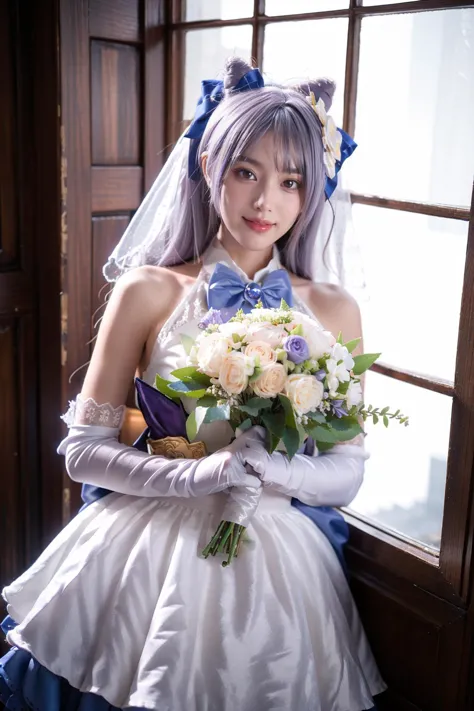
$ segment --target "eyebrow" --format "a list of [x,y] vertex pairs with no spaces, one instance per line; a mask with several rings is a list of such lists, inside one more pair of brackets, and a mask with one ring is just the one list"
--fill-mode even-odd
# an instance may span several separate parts
[[[256,166],[258,168],[263,168],[263,165],[257,160],[244,155],[237,156],[236,162],[246,162]],[[301,175],[301,171],[296,168],[297,167],[291,166],[286,166],[282,172],[286,173],[293,174]]]

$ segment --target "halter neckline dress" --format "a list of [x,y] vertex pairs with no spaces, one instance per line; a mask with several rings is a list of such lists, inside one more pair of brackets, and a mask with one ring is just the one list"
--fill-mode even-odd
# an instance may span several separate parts
[[[218,558],[203,559],[199,554],[214,532],[226,499],[225,492],[195,499],[135,497],[112,493],[86,507],[62,530],[30,568],[3,590],[9,614],[19,624],[8,632],[7,640],[35,659],[46,686],[60,676],[83,694],[73,710],[145,709],[156,711],[353,711],[373,708],[373,696],[387,688],[378,672],[341,565],[327,537],[283,495],[263,490],[257,511],[248,529],[249,540],[229,568],[223,568]],[[198,335],[198,324],[207,310],[207,283],[218,260],[241,272],[221,245],[215,244],[205,253],[202,269],[195,283],[161,329],[143,378],[152,385],[157,372],[166,378],[171,371],[186,364],[180,334]],[[211,452],[228,444],[233,432],[225,421],[202,426],[199,435]],[[276,247],[271,262],[255,276],[256,282],[280,264]],[[41,707],[35,698],[32,707],[45,711],[59,711],[63,706]],[[295,293],[294,308],[311,313]],[[0,669],[0,682],[6,683],[5,667]]]

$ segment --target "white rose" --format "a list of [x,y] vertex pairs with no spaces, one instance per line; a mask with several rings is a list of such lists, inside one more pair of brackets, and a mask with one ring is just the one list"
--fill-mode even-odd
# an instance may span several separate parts
[[301,325],[303,329],[303,336],[307,341],[310,353],[310,357],[317,360],[322,357],[325,353],[329,353],[336,340],[331,332],[320,328],[317,322],[307,315],[298,312],[294,312],[292,326]]
[[223,357],[219,373],[219,381],[223,389],[230,395],[235,395],[241,393],[248,386],[248,363],[246,357],[241,353],[235,351]]
[[259,397],[266,398],[270,398],[274,397],[284,390],[287,377],[284,367],[278,363],[270,363],[264,367],[258,379],[252,382],[251,386],[255,394]]
[[264,322],[259,323],[254,323],[249,326],[246,341],[249,343],[255,341],[263,341],[267,343],[272,347],[275,348],[281,344],[286,333],[282,325],[274,325]]
[[293,374],[288,377],[285,388],[285,392],[298,415],[302,415],[317,408],[320,404],[322,400],[324,392],[324,388],[321,382],[317,380],[313,375]]
[[218,333],[211,333],[202,338],[199,343],[197,353],[197,360],[200,370],[211,377],[217,377],[220,369],[223,357],[229,352],[230,345],[227,338]]
[[355,405],[359,405],[363,400],[362,389],[360,382],[351,381],[348,388],[346,395],[346,399],[349,409]]
[[243,339],[247,332],[248,324],[241,322],[227,322],[219,326],[219,333],[231,339],[233,334],[237,335]]
[[260,367],[264,367],[270,363],[278,361],[276,353],[269,344],[264,341],[253,341],[248,345],[247,345],[244,352],[247,357],[254,358],[258,357],[259,359]]

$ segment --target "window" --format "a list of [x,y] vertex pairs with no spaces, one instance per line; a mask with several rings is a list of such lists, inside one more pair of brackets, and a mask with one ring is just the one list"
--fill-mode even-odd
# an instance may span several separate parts
[[474,270],[472,197],[474,166],[474,10],[473,3],[419,0],[402,11],[400,0],[325,0],[269,0],[252,3],[206,2],[206,17],[197,14],[197,1],[188,0],[183,9],[174,8],[172,62],[177,100],[168,133],[173,141],[192,116],[201,78],[215,76],[225,56],[234,53],[253,60],[267,76],[277,81],[311,76],[332,76],[339,86],[331,112],[338,124],[360,144],[344,171],[353,206],[353,217],[362,257],[366,287],[361,300],[366,351],[382,351],[382,360],[367,374],[366,402],[400,409],[411,418],[410,428],[367,424],[372,455],[367,464],[366,482],[346,516],[364,535],[381,538],[439,571],[444,548],[459,543],[449,580],[461,586],[462,541],[467,525],[474,428],[466,413],[474,407],[474,385],[471,379],[474,305],[470,291]]

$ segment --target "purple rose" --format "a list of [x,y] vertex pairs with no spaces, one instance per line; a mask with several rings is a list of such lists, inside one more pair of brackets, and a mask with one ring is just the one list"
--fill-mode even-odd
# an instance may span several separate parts
[[297,365],[302,363],[309,358],[309,348],[307,342],[303,337],[297,335],[286,337],[283,346],[289,359]]

